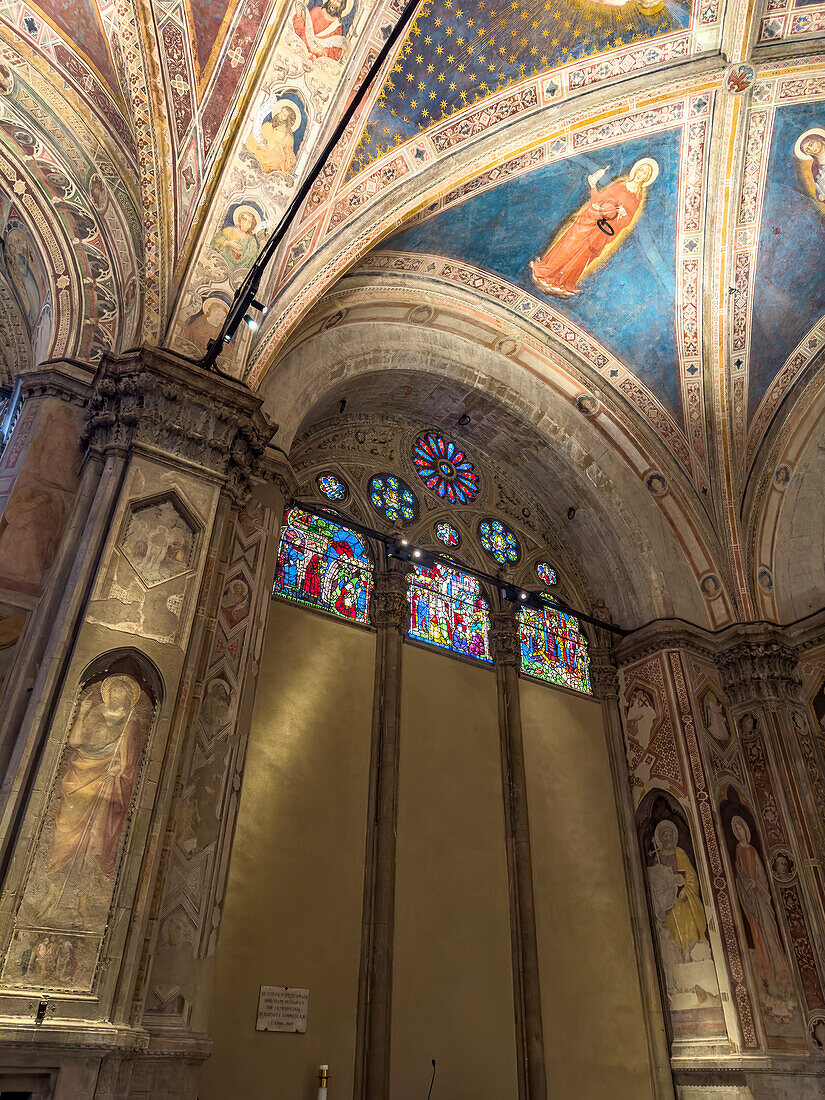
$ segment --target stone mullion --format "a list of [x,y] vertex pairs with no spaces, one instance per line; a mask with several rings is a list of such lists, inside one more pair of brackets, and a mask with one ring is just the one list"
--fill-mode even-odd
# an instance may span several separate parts
[[650,1061],[651,1089],[654,1100],[673,1100],[674,1094],[668,1039],[654,947],[646,900],[646,888],[638,852],[635,821],[618,697],[619,691],[617,670],[607,649],[593,646],[591,650],[591,680],[595,697],[600,700],[613,789],[616,800],[617,819],[630,914],[633,939],[643,1006],[647,1044]]
[[390,1093],[390,1058],[396,862],[396,846],[403,640],[409,628],[410,611],[405,569],[391,562],[389,569],[376,573],[371,616],[377,628],[367,826],[361,955],[358,996],[354,1098],[358,1100],[388,1100]]
[[519,1078],[519,1096],[525,1100],[546,1100],[547,1088],[537,939],[526,775],[524,759],[519,676],[520,641],[514,613],[508,610],[492,613],[490,636],[496,674],[504,799],[513,970],[514,1000]]

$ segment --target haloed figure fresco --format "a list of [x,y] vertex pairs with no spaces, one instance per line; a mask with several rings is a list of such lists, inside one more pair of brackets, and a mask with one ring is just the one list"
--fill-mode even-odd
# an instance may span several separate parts
[[571,298],[578,294],[580,281],[612,254],[635,224],[643,209],[647,189],[652,185],[659,173],[658,163],[653,158],[643,158],[635,163],[627,176],[618,178],[600,190],[598,184],[609,170],[609,166],[596,170],[587,177],[590,194],[589,199],[564,226],[544,255],[530,263],[533,282],[546,293],[559,298]]
[[816,127],[808,130],[800,136],[793,150],[807,190],[811,192],[821,212],[825,214],[825,129]]

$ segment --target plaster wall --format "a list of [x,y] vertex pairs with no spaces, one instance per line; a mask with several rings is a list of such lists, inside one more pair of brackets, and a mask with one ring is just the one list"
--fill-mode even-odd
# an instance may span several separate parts
[[[375,640],[374,634],[274,599],[263,656],[217,958],[216,984],[210,1026],[215,1051],[201,1072],[199,1100],[221,1100],[234,1095],[256,1100],[315,1100],[318,1064],[329,1063],[337,1096],[352,1095]],[[255,1032],[259,985],[310,987],[307,1034]]]
[[392,1032],[391,1095],[394,1100],[419,1100],[427,1094],[433,1057],[438,1062],[434,1094],[459,1100],[516,1100],[517,1086],[510,929],[496,682],[494,672],[407,643],[403,651]]
[[615,805],[600,706],[596,702],[521,679],[521,694],[524,748],[528,790],[544,1035],[549,1095],[584,1100],[643,1100],[651,1094],[644,1021],[631,929]]

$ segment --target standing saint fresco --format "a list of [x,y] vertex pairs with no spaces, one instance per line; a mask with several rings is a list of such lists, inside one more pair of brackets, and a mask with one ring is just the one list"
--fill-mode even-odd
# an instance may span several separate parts
[[704,724],[707,731],[719,744],[725,744],[729,740],[730,732],[724,707],[713,691],[708,691],[704,699],[703,706]]
[[751,933],[759,973],[768,988],[776,984],[787,985],[791,981],[790,969],[781,941],[767,877],[762,861],[756,849],[751,843],[751,833],[747,822],[740,816],[734,816],[730,823],[730,829],[737,841],[736,852],[735,875],[738,896]]
[[91,883],[100,877],[109,878],[114,874],[120,843],[135,786],[151,712],[139,682],[130,674],[119,673],[108,676],[84,689],[65,751],[53,832],[42,870],[47,883],[46,893],[36,910],[40,919],[55,919],[66,901],[70,908],[88,909]]
[[654,912],[674,946],[678,948],[682,962],[689,962],[694,945],[705,939],[707,922],[700,892],[698,876],[684,850],[678,846],[678,828],[674,822],[666,819],[659,822],[654,832],[654,845],[653,860],[648,869]]
[[590,200],[576,212],[571,223],[567,224],[542,257],[530,262],[532,281],[545,293],[562,298],[572,298],[578,293],[580,280],[590,273],[602,257],[609,245],[618,245],[625,234],[635,223],[643,206],[646,192],[658,175],[660,169],[653,158],[643,158],[635,163],[627,176],[619,178],[600,190],[597,185],[610,166],[599,169],[588,176]]

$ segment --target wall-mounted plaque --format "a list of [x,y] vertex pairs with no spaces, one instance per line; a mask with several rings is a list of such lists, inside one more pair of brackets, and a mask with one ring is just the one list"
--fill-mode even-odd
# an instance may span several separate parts
[[260,991],[256,1027],[258,1031],[305,1033],[307,1028],[309,989],[293,987],[260,986]]

